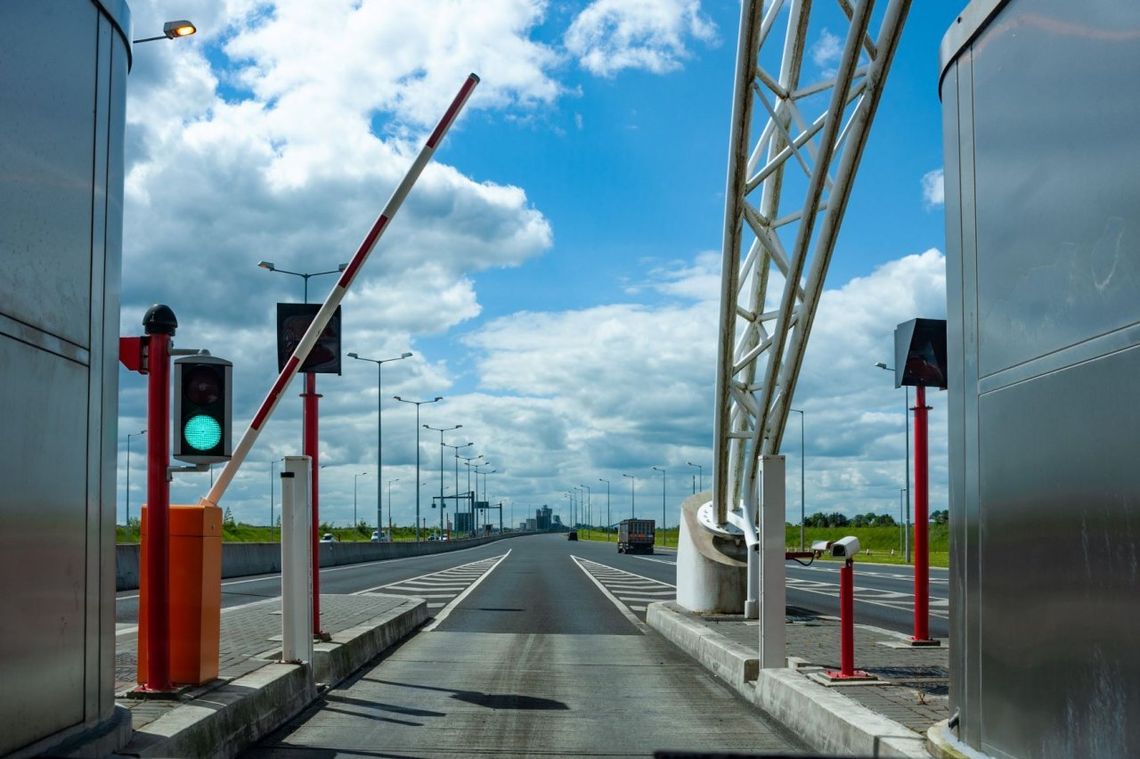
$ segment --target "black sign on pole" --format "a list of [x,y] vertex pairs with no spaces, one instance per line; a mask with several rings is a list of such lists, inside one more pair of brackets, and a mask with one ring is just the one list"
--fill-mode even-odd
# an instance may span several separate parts
[[[277,337],[278,371],[282,370],[321,307],[321,304],[277,303]],[[316,373],[341,374],[341,310],[339,305],[298,371],[302,373]]]
[[895,334],[896,387],[904,386],[920,386],[947,389],[947,372],[946,320],[918,318],[900,324],[896,327]]

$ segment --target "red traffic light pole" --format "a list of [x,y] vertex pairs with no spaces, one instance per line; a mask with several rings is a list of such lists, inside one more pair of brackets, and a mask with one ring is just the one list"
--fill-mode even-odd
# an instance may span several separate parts
[[147,529],[142,548],[146,560],[142,568],[143,583],[140,589],[140,608],[145,609],[145,635],[146,656],[145,679],[136,690],[141,693],[168,693],[173,691],[170,673],[169,622],[169,442],[171,337],[176,333],[177,321],[173,311],[165,305],[154,305],[142,319],[146,338],[120,338],[120,360],[128,369],[148,376],[147,403]]
[[914,470],[915,474],[914,505],[914,612],[912,645],[938,645],[938,641],[931,639],[929,633],[929,562],[928,539],[929,484],[928,479],[928,417],[924,385],[916,386],[916,400],[914,408]]

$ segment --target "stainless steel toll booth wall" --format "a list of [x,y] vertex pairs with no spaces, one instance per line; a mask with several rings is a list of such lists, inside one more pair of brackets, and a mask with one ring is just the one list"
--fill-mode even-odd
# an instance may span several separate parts
[[958,736],[992,757],[1140,756],[1140,3],[1130,0],[974,0],[943,40],[941,91],[944,115],[948,309],[951,551],[951,700],[960,717]]
[[121,724],[114,703],[114,539],[117,390],[125,91],[130,52],[128,8],[123,0],[2,0],[0,8],[0,435],[0,755],[24,755]]

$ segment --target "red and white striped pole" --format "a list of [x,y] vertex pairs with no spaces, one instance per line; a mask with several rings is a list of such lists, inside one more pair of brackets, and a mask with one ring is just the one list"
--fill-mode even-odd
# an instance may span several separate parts
[[248,455],[261,431],[301,364],[305,360],[336,309],[341,303],[348,288],[403,202],[479,82],[479,77],[472,73],[464,83],[379,216],[376,220],[311,323],[259,408],[228,462],[207,494],[202,500],[203,505],[217,505],[238,470]]

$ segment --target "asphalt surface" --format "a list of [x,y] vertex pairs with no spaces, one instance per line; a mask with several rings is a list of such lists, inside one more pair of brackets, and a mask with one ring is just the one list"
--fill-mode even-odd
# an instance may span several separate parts
[[388,757],[525,756],[647,756],[660,749],[688,751],[745,751],[774,754],[805,751],[805,747],[643,623],[617,593],[645,599],[669,592],[671,584],[635,573],[649,565],[667,574],[676,570],[665,556],[657,563],[619,555],[613,545],[568,542],[563,535],[538,535],[504,540],[486,547],[503,558],[472,565],[470,558],[451,553],[454,568],[399,583],[396,587],[454,588],[455,572],[485,568],[480,576],[437,612],[434,620],[371,667],[326,693],[319,703],[248,752],[245,756],[290,758],[348,756]]

